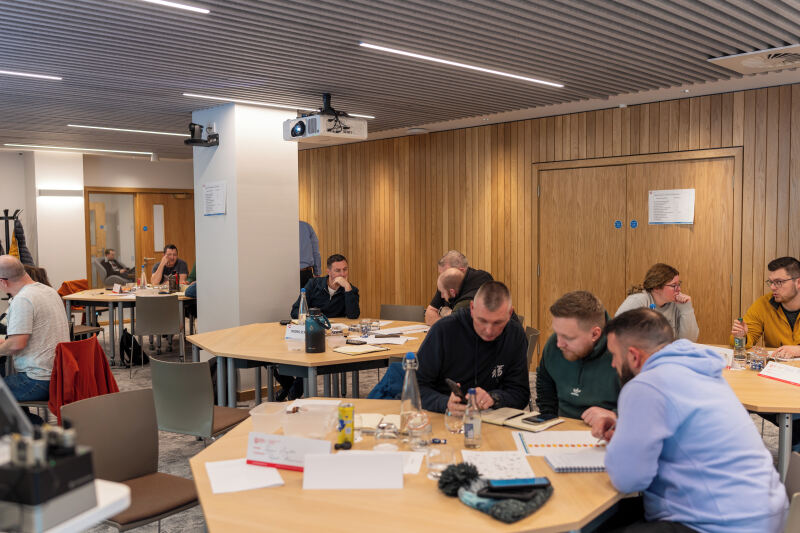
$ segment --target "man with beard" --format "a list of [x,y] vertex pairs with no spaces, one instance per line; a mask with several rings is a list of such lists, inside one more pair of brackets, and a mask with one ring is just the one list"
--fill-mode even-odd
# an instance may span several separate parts
[[622,512],[612,519],[615,526],[626,525],[618,531],[635,532],[645,531],[719,533],[732,531],[754,533],[783,531],[788,504],[785,490],[773,465],[771,457],[749,416],[722,375],[726,363],[724,357],[712,350],[683,339],[675,341],[672,328],[664,316],[650,309],[639,308],[620,314],[606,325],[607,345],[613,356],[612,363],[623,383],[618,406],[619,420],[599,419],[592,425],[592,435],[609,441],[605,458],[606,470],[614,486],[622,493],[643,492],[643,510]]
[[576,291],[565,294],[550,307],[554,332],[545,345],[536,377],[537,405],[541,415],[547,417],[564,416],[572,418],[581,418],[588,424],[594,424],[598,418],[614,418],[620,388],[619,379],[610,365],[612,356],[607,349],[603,328],[609,318],[601,302],[592,294],[586,291]]

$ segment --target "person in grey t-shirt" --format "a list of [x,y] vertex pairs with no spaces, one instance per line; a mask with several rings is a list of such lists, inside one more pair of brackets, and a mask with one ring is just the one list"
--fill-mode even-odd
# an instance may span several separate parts
[[[0,259],[0,292],[8,293],[12,297],[8,311],[8,321],[7,338],[0,341],[0,356],[12,356],[16,374],[6,377],[5,382],[18,401],[46,400],[49,396],[49,381],[53,366],[56,344],[69,341],[69,328],[64,307],[60,297],[54,289],[32,280],[18,259],[4,254]],[[41,423],[42,419],[34,415],[29,415],[35,423]]]
[[642,285],[632,287],[628,296],[617,310],[615,316],[632,309],[641,308],[650,308],[662,314],[667,320],[672,328],[677,339],[687,339],[693,342],[697,341],[699,330],[690,296],[681,292],[681,282],[678,271],[674,267],[661,263],[657,263],[648,270]]

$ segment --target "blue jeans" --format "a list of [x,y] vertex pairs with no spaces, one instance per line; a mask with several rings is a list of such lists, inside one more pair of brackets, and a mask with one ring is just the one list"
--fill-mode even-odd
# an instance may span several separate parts
[[192,298],[196,298],[197,296],[197,283],[194,283],[194,284],[186,288],[185,293],[186,296]]
[[[37,380],[29,378],[25,373],[18,373],[4,378],[6,384],[16,399],[21,402],[26,401],[49,400],[49,380]],[[37,415],[28,412],[28,416],[33,424],[42,425],[43,419]]]

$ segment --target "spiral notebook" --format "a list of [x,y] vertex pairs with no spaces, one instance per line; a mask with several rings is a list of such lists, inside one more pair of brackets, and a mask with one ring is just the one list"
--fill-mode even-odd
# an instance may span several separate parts
[[605,455],[605,450],[583,450],[572,452],[559,452],[545,455],[545,460],[554,472],[561,473],[590,472],[601,472],[605,471],[604,461]]

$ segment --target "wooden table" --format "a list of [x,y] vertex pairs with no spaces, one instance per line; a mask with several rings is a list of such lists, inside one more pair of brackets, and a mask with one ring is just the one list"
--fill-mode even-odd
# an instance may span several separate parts
[[[106,289],[89,289],[71,294],[64,297],[68,319],[71,317],[72,305],[80,305],[90,308],[102,303],[109,306],[109,335],[111,364],[115,365],[117,347],[116,343],[115,314],[115,307],[117,307],[120,339],[124,328],[123,311],[124,307],[135,307],[135,293],[118,294]],[[179,307],[181,330],[183,330],[184,318],[184,301],[192,299],[179,292]],[[185,348],[182,341],[180,347],[180,355],[184,357]],[[86,323],[89,323],[88,314]]]
[[[749,370],[731,370],[725,369],[723,374],[739,400],[747,410],[762,413],[776,413],[778,418],[779,435],[778,470],[782,481],[785,477],[791,453],[792,431],[792,413],[800,413],[800,386],[785,383],[759,376],[757,372]],[[800,361],[789,363],[795,366],[800,366]]]
[[[331,396],[330,374],[353,372],[353,397],[358,397],[358,371],[387,367],[389,358],[399,356],[409,351],[417,351],[426,333],[415,333],[407,335],[414,338],[401,345],[385,345],[388,350],[359,355],[349,355],[335,352],[329,345],[324,353],[309,354],[304,351],[300,342],[296,345],[300,350],[291,350],[288,342],[284,339],[286,327],[276,323],[259,323],[192,335],[186,338],[193,346],[193,360],[199,361],[199,349],[205,350],[218,357],[217,374],[218,402],[222,403],[226,397],[228,407],[235,407],[237,386],[234,360],[244,360],[277,365],[279,373],[305,378],[305,397],[317,396],[317,375],[327,376],[323,383],[323,396]],[[412,322],[393,321],[386,328],[424,324]],[[256,402],[260,400],[260,370],[256,375]],[[335,318],[332,322],[352,324],[358,320]],[[270,396],[272,380],[268,379],[268,389]],[[334,388],[338,389],[338,384],[334,379]]]
[[[285,486],[222,494],[212,494],[205,466],[206,462],[245,457],[251,419],[247,420],[191,459],[190,464],[208,529],[212,532],[282,531],[371,532],[398,531],[430,532],[455,531],[460,533],[493,531],[506,532],[551,532],[575,530],[585,526],[619,501],[622,496],[613,486],[606,473],[555,474],[541,457],[528,457],[536,476],[547,476],[552,482],[554,493],[546,504],[530,516],[514,524],[505,524],[465,505],[456,498],[447,497],[438,490],[436,481],[429,480],[424,462],[418,475],[404,475],[404,488],[400,490],[302,490],[302,473],[279,470]],[[511,430],[484,423],[482,451],[501,450],[515,450]],[[356,412],[399,413],[399,401],[379,400],[353,400]],[[455,460],[460,460],[460,451],[463,447],[463,435],[451,435],[444,428],[442,414],[433,414],[433,436],[448,439],[448,446],[457,451]],[[548,431],[588,429],[580,420],[568,420]],[[365,436],[355,449],[371,449],[375,442],[371,436]]]

